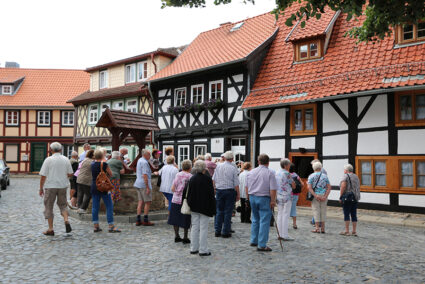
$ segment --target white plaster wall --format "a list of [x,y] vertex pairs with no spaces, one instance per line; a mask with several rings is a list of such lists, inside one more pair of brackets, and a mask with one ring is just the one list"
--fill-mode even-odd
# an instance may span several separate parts
[[400,193],[399,198],[399,205],[402,206],[410,206],[421,207],[425,207],[425,195],[401,195]]
[[340,192],[337,190],[331,190],[331,191],[328,197],[328,200],[339,200],[340,196]]
[[422,129],[418,130],[399,130],[398,133],[398,154],[425,154],[425,129]]
[[360,202],[363,203],[372,203],[388,205],[390,204],[390,200],[389,195],[388,193],[377,193],[361,192],[361,197]]
[[293,138],[291,142],[291,148],[293,149],[297,149],[301,147],[303,148],[310,149],[315,149],[315,137],[308,137],[306,138]]
[[224,123],[224,110],[221,110],[219,113],[218,118],[219,116],[220,121]]
[[164,97],[166,94],[167,93],[167,89],[161,89],[163,90],[159,90],[158,93],[158,97]]
[[194,139],[194,142],[206,142],[209,140],[207,139]]
[[211,138],[211,152],[216,153],[223,153],[224,151],[224,138]]
[[243,74],[237,74],[239,75],[235,75],[234,74],[233,79],[236,83],[244,81],[243,80]]
[[341,135],[323,136],[323,155],[325,156],[344,155],[348,155],[348,134],[345,134]]
[[[260,137],[269,136],[280,136],[285,135],[285,109],[276,109],[265,127],[262,132],[260,136]],[[264,122],[264,121],[268,114],[268,112],[261,112],[261,126]]]
[[357,153],[364,155],[388,155],[388,131],[378,131],[376,132],[366,132],[358,134],[358,138]]
[[228,87],[228,95],[227,97],[228,103],[232,103],[237,101],[238,97],[238,94],[235,88],[234,87],[230,87],[229,89]]
[[168,107],[171,106],[171,99],[168,99],[164,100],[164,101],[161,107],[163,111],[163,112],[167,112]]
[[264,140],[260,141],[260,152],[259,154],[263,153],[267,154],[270,158],[283,158],[285,154],[285,140],[283,139],[279,139],[275,140]]
[[[379,95],[375,100],[362,120],[358,127],[361,128],[380,127],[388,126],[387,95]],[[362,112],[365,104],[369,101],[370,96],[365,98],[361,97],[363,98],[358,98],[358,115]]]
[[269,163],[269,168],[275,171],[278,171],[280,168],[280,162],[273,162],[275,161]]
[[[239,109],[237,109],[234,116],[232,120],[232,122],[238,121],[242,121],[243,119],[243,111]],[[229,117],[231,114],[232,113],[229,113]]]
[[158,120],[158,125],[160,129],[167,129],[166,126],[165,121],[164,123],[164,119],[163,117],[159,117]]
[[270,112],[270,110],[265,110],[267,111],[260,111],[260,125],[262,126],[266,118]]
[[348,165],[348,159],[337,159],[333,160],[323,160],[323,168],[327,171],[328,175],[328,177],[332,186],[339,186],[341,179],[344,175],[343,168],[347,163]]
[[[323,132],[341,131],[348,130],[348,126],[345,122],[335,110],[329,103],[324,103],[323,106]],[[346,112],[349,112],[342,109],[348,109],[347,103],[345,100],[340,103],[337,104],[346,115],[347,116],[348,116]]]

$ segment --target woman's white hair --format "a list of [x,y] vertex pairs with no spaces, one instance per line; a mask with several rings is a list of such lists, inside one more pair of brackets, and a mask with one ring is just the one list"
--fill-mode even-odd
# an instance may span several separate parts
[[62,145],[58,142],[54,142],[50,145],[50,149],[54,152],[61,152],[62,150]]
[[286,166],[287,166],[291,164],[291,161],[290,160],[286,158],[282,158],[280,162],[280,165],[283,170]]
[[183,162],[182,160],[181,167],[183,171],[187,171],[191,169],[192,165],[192,161],[190,160],[184,160]]
[[209,153],[208,152],[205,156],[205,160],[212,160],[212,155]]
[[79,152],[73,151],[72,150],[71,157],[78,157],[79,156],[78,153]]
[[320,162],[314,162],[312,165],[313,170],[316,171],[320,171],[322,168],[322,163]]
[[344,170],[345,170],[351,173],[354,171],[353,166],[350,164],[348,164],[344,166]]
[[120,152],[118,151],[113,151],[112,154],[112,159],[118,159],[120,156]]
[[205,171],[206,167],[206,165],[204,161],[203,160],[199,160],[195,162],[193,167],[193,171],[196,173],[203,173]]
[[234,157],[233,153],[232,151],[228,151],[224,153],[224,159],[228,160],[232,160]]

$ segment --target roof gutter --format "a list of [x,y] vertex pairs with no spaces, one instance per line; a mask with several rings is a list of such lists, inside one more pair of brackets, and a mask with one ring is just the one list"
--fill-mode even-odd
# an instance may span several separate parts
[[242,103],[242,109],[245,110],[266,109],[272,107],[288,106],[293,105],[297,105],[309,103],[314,102],[325,101],[348,98],[353,97],[358,97],[377,94],[381,94],[391,92],[397,92],[415,90],[420,90],[425,89],[425,84],[421,85],[407,86],[400,87],[390,88],[377,89],[357,92],[339,95],[335,95],[322,98],[308,100],[291,102],[287,103],[281,103],[268,105],[244,108]]

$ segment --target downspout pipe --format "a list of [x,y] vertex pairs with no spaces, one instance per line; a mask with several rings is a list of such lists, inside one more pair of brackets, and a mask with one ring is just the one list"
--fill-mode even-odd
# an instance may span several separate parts
[[154,60],[155,53],[152,53],[151,55],[151,59],[152,63],[154,66],[154,74],[158,73],[157,72],[157,66]]
[[[150,99],[152,103],[152,114],[154,117],[155,107],[154,109],[155,105],[155,102],[153,96],[153,94],[151,88],[151,82],[149,81],[147,82],[148,88],[148,92]],[[152,129],[151,134],[152,132],[151,137],[152,142],[155,146],[154,136],[154,132]],[[155,64],[155,68],[156,70],[156,66]]]
[[[247,109],[243,109],[243,114],[245,117],[246,118],[253,123],[253,129],[252,133],[253,137],[252,154],[251,162],[253,166],[254,167],[255,167],[256,155],[256,121],[253,117],[252,119],[249,114]],[[246,96],[247,98],[250,92],[250,76],[248,72],[247,81],[247,96]]]

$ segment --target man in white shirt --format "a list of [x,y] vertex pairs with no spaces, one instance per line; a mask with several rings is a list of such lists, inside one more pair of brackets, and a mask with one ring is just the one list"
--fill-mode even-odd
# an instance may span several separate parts
[[83,148],[84,152],[80,154],[82,155],[79,156],[79,160],[80,162],[82,161],[86,158],[87,150],[88,152],[91,148],[90,144],[89,143],[85,143],[83,146]]
[[45,217],[48,221],[49,229],[42,234],[49,236],[54,236],[53,223],[54,214],[53,213],[53,208],[55,200],[57,199],[57,203],[65,222],[66,232],[68,233],[72,231],[68,218],[67,203],[66,193],[69,185],[69,178],[73,176],[73,170],[70,161],[65,156],[61,155],[62,146],[59,142],[55,142],[50,145],[52,156],[46,158],[39,173],[40,177],[40,186],[39,195],[44,198],[45,211],[44,212]]

